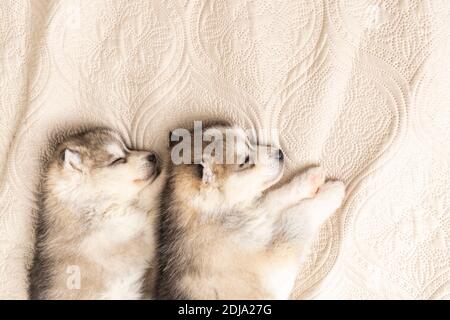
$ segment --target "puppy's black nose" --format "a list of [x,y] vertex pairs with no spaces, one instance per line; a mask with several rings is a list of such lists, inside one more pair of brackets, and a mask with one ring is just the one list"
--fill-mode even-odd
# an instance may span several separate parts
[[283,161],[284,159],[284,154],[280,148],[278,151],[277,158],[278,160]]
[[156,163],[157,162],[157,158],[155,154],[152,153],[147,156],[147,160],[152,163]]

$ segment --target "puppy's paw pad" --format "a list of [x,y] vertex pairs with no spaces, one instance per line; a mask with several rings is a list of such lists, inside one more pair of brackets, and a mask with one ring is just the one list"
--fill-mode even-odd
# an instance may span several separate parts
[[322,185],[319,189],[318,193],[324,196],[334,202],[339,206],[341,205],[344,198],[346,189],[344,183],[340,181],[329,181]]
[[301,176],[304,183],[306,183],[308,187],[310,196],[314,196],[317,192],[320,186],[325,182],[325,178],[326,178],[325,172],[322,167],[315,167],[310,169],[309,169]]
[[322,167],[315,167],[306,171],[306,177],[311,184],[317,186],[317,187],[321,185],[325,182],[325,172]]

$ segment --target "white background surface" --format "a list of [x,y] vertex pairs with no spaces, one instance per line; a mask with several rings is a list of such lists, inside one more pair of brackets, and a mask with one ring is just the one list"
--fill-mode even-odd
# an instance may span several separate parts
[[441,299],[450,297],[450,204],[450,2],[445,0],[415,1],[411,0],[249,1],[205,1],[45,0],[27,1],[1,0],[0,5],[0,298],[26,298],[26,268],[32,247],[31,216],[39,166],[38,158],[53,131],[81,123],[105,124],[120,130],[134,146],[164,151],[168,129],[202,118],[224,118],[255,127],[262,136],[277,127],[281,146],[287,155],[288,175],[310,163],[321,163],[332,176],[346,181],[349,191],[343,208],[323,229],[312,254],[300,275],[295,296],[299,298],[404,298]]

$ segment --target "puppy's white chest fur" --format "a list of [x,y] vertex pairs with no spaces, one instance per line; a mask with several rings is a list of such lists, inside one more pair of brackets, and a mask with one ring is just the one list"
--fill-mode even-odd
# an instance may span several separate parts
[[150,222],[145,212],[135,208],[119,208],[111,212],[107,213],[105,217],[95,223],[93,230],[84,240],[81,245],[81,250],[87,255],[99,256],[103,253],[107,254],[121,246],[125,245],[129,242],[138,237],[142,237],[144,240],[150,237],[150,233],[149,226]]
[[117,300],[136,300],[141,298],[142,282],[142,278],[145,273],[145,269],[143,270],[138,267],[134,268],[129,268],[129,272],[127,274],[123,274],[120,278],[115,279],[106,285],[105,291],[101,297],[102,299]]
[[290,296],[293,289],[297,274],[298,268],[295,263],[285,263],[283,266],[282,264],[276,265],[271,265],[269,269],[262,268],[264,272],[261,275],[261,279],[263,279],[263,285],[265,289],[270,295],[271,298],[277,300],[287,300]]
[[135,208],[120,208],[108,213],[102,220],[98,222],[98,228],[94,227],[93,232],[83,240],[80,248],[82,253],[92,261],[101,267],[105,271],[101,274],[104,290],[101,298],[108,299],[137,299],[141,296],[142,282],[148,267],[148,263],[152,258],[154,253],[152,248],[154,241],[154,236],[151,227],[151,222],[147,212],[143,210]]

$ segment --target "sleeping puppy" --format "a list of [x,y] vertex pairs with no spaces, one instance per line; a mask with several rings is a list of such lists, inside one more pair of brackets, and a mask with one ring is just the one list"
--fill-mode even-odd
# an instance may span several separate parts
[[143,297],[146,274],[149,275],[154,259],[155,244],[153,223],[163,180],[160,176],[161,168],[157,157],[153,152],[129,150],[116,132],[106,129],[94,129],[84,133],[74,135],[58,146],[53,158],[48,167],[43,184],[43,198],[38,218],[37,241],[34,263],[30,275],[30,298],[35,299],[138,299]]
[[172,140],[184,140],[177,144],[171,143],[172,164],[169,170],[167,183],[163,193],[159,245],[159,278],[157,282],[157,297],[163,299],[289,299],[302,260],[322,224],[341,206],[346,191],[342,182],[325,182],[325,174],[320,167],[310,169],[277,189],[267,191],[282,178],[284,163],[282,150],[252,142],[242,128],[233,126],[217,125],[202,129],[200,149],[183,147],[181,143],[195,139],[195,135],[192,131],[180,137],[172,134]]

